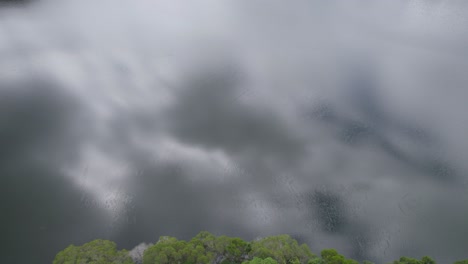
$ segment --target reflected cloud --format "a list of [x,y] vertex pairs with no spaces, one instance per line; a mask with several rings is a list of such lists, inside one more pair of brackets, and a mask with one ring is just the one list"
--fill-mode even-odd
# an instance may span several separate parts
[[[39,0],[29,5],[0,7],[0,114],[0,186],[6,186],[0,197],[9,217],[2,220],[2,232],[11,243],[3,254],[7,262],[50,261],[54,253],[71,243],[78,244],[97,238],[108,238],[129,249],[143,242],[152,243],[162,234],[189,239],[201,230],[248,239],[263,236],[288,233],[309,244],[314,252],[330,247],[359,260],[368,259],[380,263],[406,255],[418,257],[430,254],[441,264],[464,258],[466,237],[457,234],[468,218],[466,210],[466,130],[466,61],[468,33],[466,28],[468,5],[465,1],[298,1],[285,4],[279,1],[247,1],[221,2],[212,0],[181,3],[166,1],[63,1]],[[17,237],[22,226],[27,226],[28,237]],[[20,253],[29,250],[29,256]]]

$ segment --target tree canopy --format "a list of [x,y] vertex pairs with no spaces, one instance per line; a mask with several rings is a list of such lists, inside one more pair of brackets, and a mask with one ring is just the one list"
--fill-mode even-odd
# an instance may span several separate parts
[[134,263],[126,250],[118,251],[114,242],[106,240],[98,239],[87,243],[81,246],[77,246],[71,245],[62,251],[57,254],[52,264],[105,264],[109,263],[116,264],[132,264]]
[[[203,230],[189,241],[179,240],[175,237],[161,236],[157,242],[148,247],[144,251],[141,259],[131,259],[128,250],[117,250],[116,244],[111,241],[98,239],[80,246],[70,245],[56,255],[53,264],[132,264],[136,263],[151,264],[360,264],[355,260],[347,258],[336,250],[331,248],[322,250],[319,256],[313,254],[306,244],[299,245],[297,241],[288,235],[271,236],[254,240],[249,242],[237,237],[217,236]],[[386,264],[437,264],[432,258],[425,256],[419,260],[409,257],[404,257]],[[468,260],[455,261],[455,264],[468,264]],[[369,261],[363,261],[362,264],[375,264]]]

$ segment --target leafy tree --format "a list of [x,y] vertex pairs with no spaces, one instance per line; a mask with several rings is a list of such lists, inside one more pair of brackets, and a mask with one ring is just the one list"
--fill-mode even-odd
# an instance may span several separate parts
[[312,258],[314,259],[310,259],[307,263],[308,264],[325,264],[325,260],[324,260],[321,258]]
[[215,250],[216,241],[216,237],[210,233],[206,231],[202,231],[193,238],[192,239],[190,242],[190,243],[197,244],[201,244],[206,250],[214,252]]
[[143,260],[143,264],[168,263],[177,263],[181,261],[181,254],[177,251],[185,247],[184,241],[179,241],[173,237],[164,236],[160,237],[159,241],[154,245],[145,250]]
[[340,256],[336,250],[337,249],[325,249],[321,251],[321,257],[326,261],[330,261],[338,256]]
[[227,257],[231,262],[239,263],[245,260],[246,256],[249,252],[247,251],[251,250],[251,248],[250,244],[246,242],[239,238],[232,238],[226,247]]
[[133,264],[133,262],[126,250],[118,251],[114,242],[106,240],[102,240],[98,239],[87,243],[81,246],[77,246],[71,245],[62,251],[57,254],[52,264]]
[[[217,237],[206,231],[202,231],[188,242],[167,236],[161,236],[156,244],[148,246],[144,245],[133,253],[138,255],[136,259],[141,263],[141,254],[143,254],[143,264],[261,264],[360,264],[355,260],[346,258],[333,248],[321,250],[320,258],[313,254],[305,243],[299,246],[296,240],[287,235],[283,235],[267,237],[250,242],[246,242],[240,238],[223,236]],[[124,250],[118,251],[115,243],[111,241],[98,239],[80,246],[71,245],[58,253],[52,264],[134,264],[128,251]],[[420,260],[408,257],[402,257],[394,261],[390,264],[437,264],[432,258],[425,256]],[[455,264],[468,264],[468,260],[455,261]],[[363,264],[374,264],[369,261],[364,261]]]
[[249,260],[248,254],[251,250],[251,245],[239,238],[233,238],[225,236],[219,236],[214,241],[214,253],[215,257],[221,264],[240,263],[248,258]]
[[402,257],[398,260],[393,262],[393,264],[436,264],[436,262],[431,258],[427,256],[425,256],[420,260],[413,258],[406,257]]
[[256,257],[250,261],[246,261],[241,264],[278,264],[278,262],[270,257],[266,258],[267,259],[263,259]]
[[436,262],[431,258],[427,256],[424,256],[421,260],[421,264],[436,264]]
[[348,264],[344,256],[340,254],[334,249],[325,249],[321,251],[321,256],[324,261],[325,259],[325,263],[328,264]]
[[335,249],[325,249],[321,251],[321,259],[314,259],[308,262],[311,264],[358,264],[360,263],[355,260],[351,259],[347,259],[342,255],[338,253]]
[[210,263],[213,257],[209,252],[207,252],[201,243],[199,243],[195,240],[188,243],[185,241],[180,241],[173,237],[162,236],[156,244],[150,247],[144,252],[143,261],[144,264],[170,264],[183,264],[187,263],[200,264]]
[[249,255],[252,257],[258,257],[264,259],[270,257],[276,260],[280,264],[302,263],[306,263],[311,258],[315,256],[305,244],[299,246],[296,240],[291,238],[289,235],[281,235],[277,236],[272,236],[268,237],[255,241],[251,242],[251,251]]

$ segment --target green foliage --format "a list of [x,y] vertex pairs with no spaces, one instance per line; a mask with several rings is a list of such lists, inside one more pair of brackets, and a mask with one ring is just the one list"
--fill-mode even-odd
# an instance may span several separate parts
[[57,254],[52,264],[132,264],[133,262],[128,254],[127,250],[118,251],[114,242],[106,240],[102,240],[98,239],[85,244],[81,246],[77,246],[71,245],[62,251]]
[[156,244],[150,247],[144,252],[143,259],[143,264],[160,264],[179,263],[183,264],[187,263],[200,264],[208,264],[213,258],[213,254],[205,250],[203,243],[196,239],[189,242],[180,241],[173,237],[162,236]]
[[310,259],[307,263],[308,264],[325,264],[325,261],[321,258],[312,258],[314,259]]
[[251,248],[250,244],[246,242],[239,238],[227,238],[227,243],[225,249],[225,255],[227,259],[231,262],[236,263],[241,263],[242,261],[249,252],[247,251],[251,250]]
[[241,263],[244,264],[278,264],[278,262],[270,257],[263,259],[256,257],[254,257],[251,261],[246,261]]
[[305,244],[299,246],[296,240],[292,239],[289,235],[279,235],[264,238],[256,241],[251,242],[251,251],[249,255],[252,257],[258,257],[264,259],[270,257],[276,260],[279,264],[306,263],[311,258],[315,256]]
[[421,264],[436,264],[436,262],[431,258],[427,256],[424,256],[421,260]]
[[[427,256],[425,256],[420,260],[413,258],[406,257],[402,257],[398,260],[394,261],[393,264],[436,264],[436,262],[431,258]],[[466,264],[468,264],[467,262]]]
[[[157,243],[147,248],[143,254],[143,264],[263,264],[360,264],[356,260],[348,259],[333,249],[323,249],[319,258],[312,253],[306,244],[298,245],[298,242],[287,235],[272,236],[248,242],[236,237],[221,236],[217,237],[206,231],[202,231],[188,242],[167,236],[161,236]],[[58,253],[52,264],[134,264],[126,250],[118,251],[115,243],[111,241],[98,239],[80,246],[71,245]],[[420,260],[408,257],[402,257],[398,260],[391,262],[391,264],[437,264],[432,258],[425,256]],[[455,261],[455,264],[468,264],[468,260]],[[369,261],[363,261],[362,264],[375,264]]]
[[[168,263],[193,264],[213,263],[214,262],[224,264],[237,264],[255,259],[257,261],[261,260],[266,263],[293,264],[304,264],[311,258],[315,256],[305,244],[299,246],[297,241],[286,235],[268,237],[252,242],[247,242],[239,238],[235,238],[224,236],[217,237],[205,231],[202,231],[188,242],[178,240],[174,237],[164,236],[160,237],[157,243],[146,249],[143,255],[143,264]],[[70,255],[76,255],[76,248],[70,247],[63,251]]]
[[325,249],[321,251],[321,258],[317,258],[309,260],[310,261],[306,264],[358,264],[360,263],[355,260],[351,259],[347,259],[342,255],[338,253],[335,249]]
[[334,249],[325,249],[321,251],[321,255],[322,259],[323,259],[328,262],[334,260],[332,259],[336,259],[339,255],[340,256],[336,250]]

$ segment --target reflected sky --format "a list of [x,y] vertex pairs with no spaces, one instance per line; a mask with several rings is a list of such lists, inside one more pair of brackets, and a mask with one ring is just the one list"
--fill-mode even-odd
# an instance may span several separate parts
[[465,134],[468,129],[467,99],[468,5],[467,1],[292,1],[194,1],[190,2],[135,0],[111,1],[37,0],[24,5],[1,5],[0,10],[0,158],[1,253],[4,263],[50,263],[56,253],[70,244],[80,244],[97,238],[112,239],[121,247],[129,249],[143,242],[152,243],[162,234],[188,239],[204,229],[218,235],[239,236],[246,239],[286,233],[310,245],[313,252],[332,247],[352,258],[383,263],[405,255],[418,258],[427,254],[442,264],[466,257],[466,232],[468,189]]

